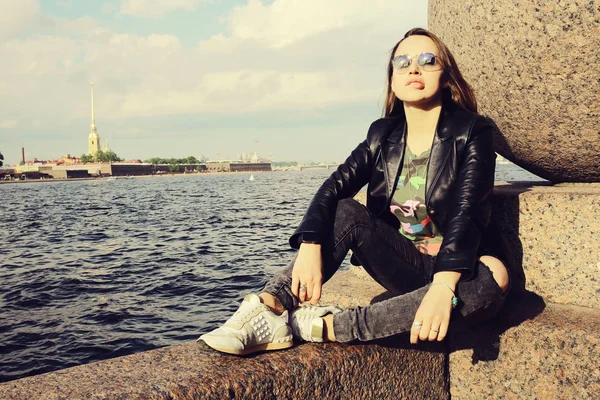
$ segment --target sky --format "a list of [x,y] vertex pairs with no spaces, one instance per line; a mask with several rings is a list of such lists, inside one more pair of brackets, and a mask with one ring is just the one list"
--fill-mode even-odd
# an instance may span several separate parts
[[87,151],[87,139],[90,129],[90,84],[93,80],[96,123],[102,146],[107,139],[111,149],[123,158],[178,157],[236,158],[240,152],[256,152],[275,161],[342,161],[365,136],[370,123],[381,115],[385,85],[385,66],[392,46],[412,27],[427,27],[427,0],[34,0],[0,0],[0,151],[9,165],[21,160],[21,147],[25,148],[26,159],[54,159],[67,154],[79,156]]

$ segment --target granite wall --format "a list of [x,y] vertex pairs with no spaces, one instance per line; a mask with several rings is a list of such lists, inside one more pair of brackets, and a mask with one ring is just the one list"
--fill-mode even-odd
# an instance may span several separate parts
[[474,87],[482,113],[491,116],[500,127],[503,136],[496,138],[496,151],[513,162],[538,175],[554,182],[600,182],[600,29],[600,0],[573,1],[519,0],[429,0],[428,28],[440,36],[453,53],[465,77]]

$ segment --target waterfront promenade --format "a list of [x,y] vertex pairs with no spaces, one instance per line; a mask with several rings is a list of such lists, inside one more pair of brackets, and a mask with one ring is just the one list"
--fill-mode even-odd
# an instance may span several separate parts
[[[600,235],[600,227],[595,216],[600,204],[600,187],[595,184],[536,185],[497,183],[494,217],[508,235],[519,256],[519,268],[513,282],[514,291],[504,309],[496,319],[475,329],[456,329],[441,347],[410,347],[401,337],[376,343],[353,345],[331,344],[302,344],[289,350],[242,358],[217,353],[193,341],[182,344],[1,384],[0,391],[8,398],[154,398],[158,399],[221,398],[251,398],[262,399],[307,397],[366,399],[372,398],[431,399],[477,399],[485,398],[592,399],[600,390],[597,332],[600,328],[600,301],[597,296],[600,245],[594,241],[586,242],[574,250],[569,239],[574,233],[555,215],[561,215],[592,235]],[[339,273],[325,285],[323,302],[348,307],[385,299],[387,293],[360,270],[353,269]],[[567,201],[574,207],[566,211],[561,205]],[[423,393],[424,386],[432,388]]]

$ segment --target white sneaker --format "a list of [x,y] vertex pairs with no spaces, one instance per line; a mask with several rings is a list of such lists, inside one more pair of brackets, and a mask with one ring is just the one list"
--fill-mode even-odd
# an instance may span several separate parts
[[200,336],[197,341],[202,340],[213,349],[230,354],[243,355],[266,350],[274,350],[288,348],[293,346],[293,338],[291,329],[287,322],[288,318],[287,310],[281,315],[276,315],[270,308],[263,304],[258,296],[254,294],[250,294],[245,297],[237,311],[226,321],[224,325],[206,334]]
[[341,312],[342,310],[333,306],[302,306],[291,311],[290,318],[290,323],[294,337],[297,339],[312,342],[324,342],[323,334],[324,328],[323,317],[329,314],[335,314]]

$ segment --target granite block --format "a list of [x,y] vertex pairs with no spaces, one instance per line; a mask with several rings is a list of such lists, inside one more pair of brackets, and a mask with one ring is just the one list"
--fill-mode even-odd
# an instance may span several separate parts
[[477,327],[449,335],[450,359],[450,388],[452,399],[460,400],[503,399],[536,399],[543,400],[566,399],[596,399],[600,393],[600,363],[599,352],[600,310],[590,308],[546,303],[538,296],[529,292],[517,300],[507,304],[495,319]]
[[[517,290],[527,289],[543,297],[546,301],[559,304],[569,304],[600,309],[600,240],[595,238],[600,238],[600,183],[566,183],[554,185],[544,185],[537,182],[496,182],[492,216],[508,240],[509,247],[515,256],[514,277],[513,287]],[[366,200],[366,193],[361,193],[355,198],[364,204]]]
[[541,177],[554,182],[600,182],[600,55],[597,50],[600,46],[600,0],[573,1],[507,0],[486,1],[476,0],[429,0],[428,25],[449,47],[467,81],[473,86],[479,105],[479,111],[492,117],[498,125],[502,133],[496,140],[496,151],[508,159]]
[[[317,344],[310,343],[298,344],[292,349],[259,354],[247,357],[239,357],[221,354],[200,343],[186,343],[22,379],[0,384],[1,399],[149,399],[290,399],[311,398],[334,399],[370,399],[383,398],[406,399],[448,399],[447,356],[441,346],[407,347],[408,337],[375,343],[348,345],[335,343]],[[343,306],[368,305],[373,296],[381,293],[383,289],[372,280],[357,277],[348,271],[339,271],[324,287],[323,301]]]
[[564,184],[549,186],[521,183],[496,185],[495,192],[494,217],[509,240],[510,246],[517,256],[517,260],[526,278],[525,288],[543,297],[546,302],[575,305],[600,309],[600,239],[600,184]]

